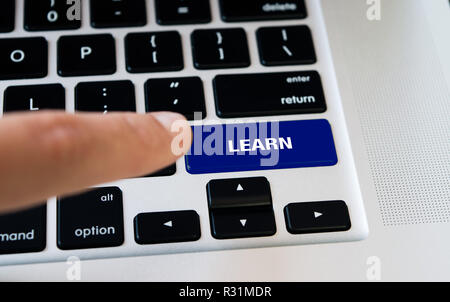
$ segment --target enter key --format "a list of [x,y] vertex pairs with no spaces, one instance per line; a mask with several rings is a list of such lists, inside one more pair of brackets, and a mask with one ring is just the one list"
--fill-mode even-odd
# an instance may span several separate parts
[[219,75],[214,80],[214,87],[217,115],[222,118],[265,116],[297,114],[322,113],[327,109],[324,93],[319,73],[315,71],[303,71],[301,72],[273,73],[226,75]]

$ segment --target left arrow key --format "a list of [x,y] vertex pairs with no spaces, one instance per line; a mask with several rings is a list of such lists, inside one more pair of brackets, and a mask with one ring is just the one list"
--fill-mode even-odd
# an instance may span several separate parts
[[201,235],[199,215],[194,211],[176,211],[174,212],[143,213],[136,216],[134,220],[135,236],[135,241],[139,244],[143,245],[152,244],[169,243],[195,241],[200,240]]

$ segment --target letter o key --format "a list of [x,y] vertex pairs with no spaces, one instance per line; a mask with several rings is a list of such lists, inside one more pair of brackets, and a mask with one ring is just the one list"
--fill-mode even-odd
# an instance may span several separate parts
[[13,63],[18,63],[22,62],[25,58],[25,53],[21,50],[15,50],[11,53],[10,57],[11,61],[15,62]]

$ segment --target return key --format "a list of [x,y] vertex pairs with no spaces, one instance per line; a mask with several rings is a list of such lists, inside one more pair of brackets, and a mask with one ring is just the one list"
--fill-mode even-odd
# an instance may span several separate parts
[[327,109],[322,85],[319,73],[315,71],[305,71],[301,72],[271,73],[229,75],[219,75],[214,80],[214,89],[217,115],[222,118],[248,117],[297,114],[318,113],[323,113]]

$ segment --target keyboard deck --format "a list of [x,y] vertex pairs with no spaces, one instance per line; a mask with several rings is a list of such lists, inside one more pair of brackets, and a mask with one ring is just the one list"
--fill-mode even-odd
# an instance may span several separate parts
[[[76,1],[48,0],[7,0],[0,3],[0,106],[2,113],[55,109],[70,112],[97,112],[101,114],[117,111],[139,112],[174,111],[181,113],[192,123],[195,141],[205,144],[212,129],[232,132],[231,140],[226,135],[217,140],[212,155],[200,145],[175,164],[152,175],[105,184],[79,196],[51,198],[45,206],[19,213],[0,216],[0,265],[61,261],[73,256],[90,259],[336,242],[360,240],[368,236],[367,224],[320,5],[318,0],[295,0],[282,2],[270,0],[101,0],[81,1],[80,11]],[[234,137],[234,131],[245,133],[257,128],[257,137]],[[274,163],[262,164],[271,150],[279,157]]]

